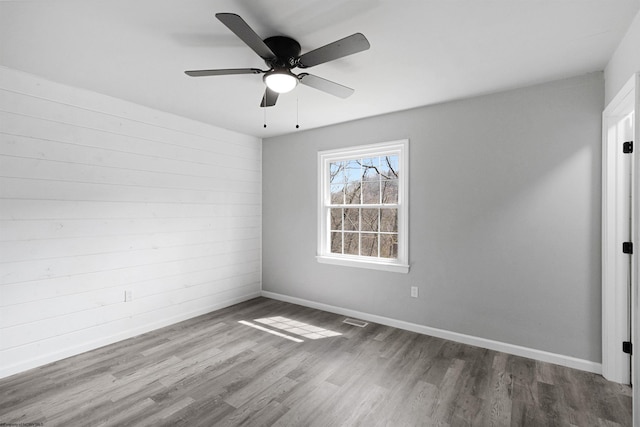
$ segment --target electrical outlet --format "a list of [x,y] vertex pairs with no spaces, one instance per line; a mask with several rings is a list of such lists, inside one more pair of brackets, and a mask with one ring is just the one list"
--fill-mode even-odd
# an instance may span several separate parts
[[132,290],[125,290],[125,302],[129,302],[132,301],[133,297]]
[[411,289],[411,297],[414,298],[418,298],[418,287],[416,286],[412,286]]

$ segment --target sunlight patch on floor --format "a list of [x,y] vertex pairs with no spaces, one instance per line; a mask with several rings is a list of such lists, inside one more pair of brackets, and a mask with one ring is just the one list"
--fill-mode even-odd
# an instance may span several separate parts
[[244,325],[249,326],[262,331],[278,336],[288,339],[295,342],[303,342],[305,341],[300,339],[266,328],[252,323],[247,321],[242,320],[237,323],[240,323]]
[[284,331],[288,333],[298,335],[313,340],[342,335],[341,333],[333,331],[301,322],[286,318],[286,317],[277,316],[266,318],[254,319],[256,322]]

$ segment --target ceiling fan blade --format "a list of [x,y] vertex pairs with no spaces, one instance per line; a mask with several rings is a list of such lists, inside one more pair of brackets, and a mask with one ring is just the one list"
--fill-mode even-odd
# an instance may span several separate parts
[[260,104],[260,107],[270,107],[275,105],[278,98],[279,93],[272,90],[267,87],[265,91],[264,95]]
[[259,74],[265,72],[259,69],[253,68],[242,68],[240,69],[225,69],[203,70],[195,70],[185,71],[185,75],[186,74],[192,77],[213,76],[223,75],[246,74]]
[[303,68],[307,68],[324,63],[369,49],[370,45],[364,34],[359,33],[354,34],[301,55],[299,59],[298,67]]
[[231,13],[217,13],[216,17],[244,42],[248,46],[258,54],[262,58],[265,60],[272,60],[276,58],[276,56],[273,52],[253,30],[239,15]]
[[346,98],[354,93],[354,89],[350,88],[328,80],[312,75],[305,73],[298,75],[300,83],[330,94],[342,98]]

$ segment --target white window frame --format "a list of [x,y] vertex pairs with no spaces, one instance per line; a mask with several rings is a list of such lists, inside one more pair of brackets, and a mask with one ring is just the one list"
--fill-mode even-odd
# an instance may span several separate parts
[[[409,139],[330,150],[318,152],[318,218],[317,261],[323,263],[403,273],[409,273],[408,214],[409,209],[408,186],[409,164],[408,157]],[[398,155],[400,172],[398,183],[398,259],[389,259],[374,257],[339,254],[331,253],[330,242],[330,208],[331,200],[329,180],[330,164],[337,161],[352,160],[356,158],[386,155]],[[354,208],[367,205],[354,205]]]

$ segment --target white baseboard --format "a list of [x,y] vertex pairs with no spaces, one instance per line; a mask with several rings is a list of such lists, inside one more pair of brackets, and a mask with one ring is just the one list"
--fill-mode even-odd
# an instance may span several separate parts
[[97,339],[89,342],[85,342],[72,347],[68,347],[58,351],[45,354],[7,366],[0,367],[0,378],[4,378],[31,369],[89,351],[133,337],[167,326],[202,315],[246,301],[260,296],[260,292],[253,292],[249,294],[219,302],[197,310],[160,320],[156,322],[145,324],[133,329],[129,329],[120,333]]
[[278,300],[360,319],[397,328],[479,347],[510,354],[581,370],[598,374],[602,374],[602,364],[573,357],[487,339],[463,334],[403,321],[312,301],[262,290],[261,295],[267,298]]

